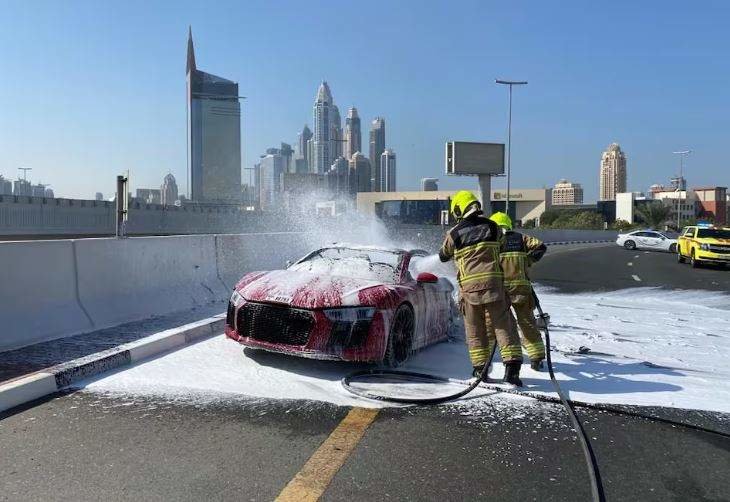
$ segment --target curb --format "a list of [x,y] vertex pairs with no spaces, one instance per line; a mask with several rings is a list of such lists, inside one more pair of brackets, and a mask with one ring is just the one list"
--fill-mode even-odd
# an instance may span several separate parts
[[12,408],[54,393],[78,381],[110,370],[128,366],[148,358],[221,333],[224,327],[225,314],[220,314],[215,316],[157,333],[128,344],[77,359],[0,384],[0,413]]

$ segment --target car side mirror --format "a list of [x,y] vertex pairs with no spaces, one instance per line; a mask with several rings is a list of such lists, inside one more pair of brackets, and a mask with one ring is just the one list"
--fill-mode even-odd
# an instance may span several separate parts
[[418,274],[417,278],[417,282],[420,283],[434,283],[438,282],[438,277],[435,275],[431,273],[427,272],[422,272]]

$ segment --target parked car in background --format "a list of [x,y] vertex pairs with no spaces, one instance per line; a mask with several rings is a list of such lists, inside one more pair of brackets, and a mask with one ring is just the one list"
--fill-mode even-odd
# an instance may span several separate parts
[[704,263],[716,263],[725,266],[730,262],[730,228],[718,228],[710,226],[701,226],[689,226],[684,228],[678,240],[677,257],[679,263],[684,263],[687,258],[693,267],[697,267]]
[[623,234],[622,232],[617,236],[616,244],[623,247],[628,250],[633,250],[637,249],[662,251],[675,253],[677,249],[677,239],[668,236],[660,232],[652,230],[639,230]]

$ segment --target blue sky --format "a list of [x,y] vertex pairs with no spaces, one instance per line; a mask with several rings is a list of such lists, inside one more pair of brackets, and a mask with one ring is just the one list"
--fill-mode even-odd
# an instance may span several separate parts
[[365,124],[379,114],[387,119],[387,144],[398,153],[398,188],[416,190],[420,177],[436,176],[445,188],[476,186],[472,178],[445,178],[442,147],[447,140],[506,141],[507,91],[493,82],[496,77],[529,80],[529,86],[515,90],[513,133],[513,187],[548,187],[563,177],[584,184],[587,201],[597,198],[600,152],[614,140],[627,152],[630,189],[643,191],[654,182],[666,182],[679,165],[671,151],[692,148],[686,174],[690,185],[730,185],[730,163],[726,154],[730,121],[730,2],[553,2],[311,1],[181,2],[50,2],[5,0],[0,25],[0,174],[15,178],[19,167],[32,167],[29,178],[51,184],[59,196],[91,198],[96,190],[111,194],[116,173],[130,169],[133,187],[157,187],[169,171],[185,189],[185,50],[188,24],[192,24],[198,68],[238,81],[243,101],[243,157],[248,168],[266,148],[285,141],[293,144],[304,122],[311,126],[312,105],[320,79],[327,79],[343,115],[355,104]]

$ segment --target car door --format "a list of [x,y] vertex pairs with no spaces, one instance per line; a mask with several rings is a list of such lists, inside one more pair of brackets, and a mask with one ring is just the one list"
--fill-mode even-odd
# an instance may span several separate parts
[[434,282],[416,281],[415,296],[419,306],[413,305],[421,314],[422,323],[419,336],[420,340],[414,345],[424,346],[446,338],[452,314],[451,305],[451,299],[453,287],[445,277],[440,277]]
[[663,236],[655,232],[645,232],[646,235],[644,237],[645,244],[648,249],[661,249],[664,242]]
[[638,249],[645,249],[650,246],[647,242],[647,232],[641,231],[636,231],[631,237],[635,242]]
[[694,232],[693,227],[686,227],[682,236],[680,253],[685,256],[689,256],[690,250],[690,245],[691,245],[690,241],[693,237]]

